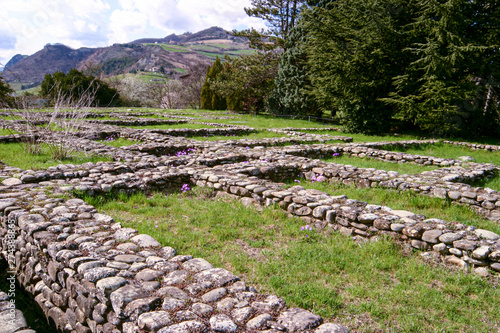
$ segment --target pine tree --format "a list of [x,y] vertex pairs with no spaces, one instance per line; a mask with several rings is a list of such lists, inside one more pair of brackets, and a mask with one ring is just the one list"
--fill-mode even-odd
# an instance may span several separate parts
[[342,124],[348,131],[369,133],[387,131],[391,122],[392,110],[379,99],[386,97],[391,89],[392,78],[405,63],[401,56],[401,44],[405,41],[400,39],[401,18],[406,14],[403,10],[394,10],[394,7],[404,6],[403,1],[395,0],[352,0],[330,2],[328,6],[314,7],[310,10],[305,11],[303,21],[308,38],[309,63],[311,67],[311,79],[313,86],[313,93],[322,109],[335,111]]
[[251,47],[261,50],[270,50],[283,47],[285,42],[293,28],[298,22],[300,13],[306,4],[306,0],[251,0],[251,7],[244,8],[248,16],[262,19],[266,21],[268,30],[258,31],[252,28],[236,33],[238,35],[247,38]]
[[487,1],[451,0],[430,0],[422,3],[414,23],[410,24],[406,33],[417,37],[417,41],[406,51],[413,60],[403,73],[395,78],[395,92],[385,101],[389,104],[395,105],[400,115],[409,119],[420,128],[432,132],[436,135],[469,135],[473,133],[497,134],[499,129],[499,116],[498,100],[500,89],[498,79],[500,75],[500,56],[498,52],[500,5]]
[[208,66],[207,71],[206,78],[201,91],[201,109],[212,110],[212,93],[210,83],[211,66]]
[[207,71],[207,75],[201,91],[201,108],[211,110],[226,110],[226,98],[216,91],[216,88],[213,84],[223,69],[223,66],[218,56],[212,66],[208,66]]
[[[213,87],[212,92],[211,100],[212,104],[212,109],[215,110],[226,110],[227,108],[226,98],[224,97],[217,91]],[[222,72],[223,68],[223,66],[218,56],[217,56],[215,61],[210,71],[211,71],[210,75],[212,80],[217,80],[218,75]]]
[[275,89],[273,94],[268,103],[271,113],[276,114],[311,115],[317,115],[319,109],[315,100],[310,94],[311,88],[311,83],[309,75],[310,71],[310,67],[307,61],[308,57],[305,47],[306,37],[303,27],[299,24],[293,28],[285,44],[285,50],[281,55],[279,68],[275,82]]
[[2,76],[0,76],[0,108],[7,108],[12,107],[14,103],[14,99],[11,95],[15,92],[14,91],[6,82],[5,83]]
[[216,81],[213,82],[213,86],[216,91],[227,99],[227,105],[229,109],[233,109],[240,108],[244,110],[253,111],[255,115],[264,109],[264,102],[273,90],[274,82],[278,65],[278,54],[271,52],[260,52],[253,54],[231,59],[227,57],[222,70],[217,77]]

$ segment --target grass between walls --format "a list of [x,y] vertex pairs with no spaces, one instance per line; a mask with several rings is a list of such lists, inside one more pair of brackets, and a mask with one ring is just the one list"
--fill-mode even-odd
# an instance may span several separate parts
[[467,273],[425,262],[418,254],[404,249],[392,240],[383,238],[375,242],[364,242],[330,231],[300,230],[305,225],[301,220],[287,217],[283,211],[276,208],[267,208],[261,213],[254,209],[245,207],[238,202],[214,199],[211,191],[205,188],[195,188],[185,193],[168,195],[156,194],[148,197],[144,193],[114,198],[86,197],[86,201],[95,206],[102,212],[112,216],[125,227],[131,227],[157,238],[163,245],[174,247],[179,254],[188,254],[206,259],[215,266],[230,270],[262,292],[275,294],[286,299],[288,306],[302,307],[321,315],[327,320],[343,324],[356,332],[371,332],[380,329],[392,332],[489,332],[499,330],[500,316],[500,294],[497,280],[489,280]]

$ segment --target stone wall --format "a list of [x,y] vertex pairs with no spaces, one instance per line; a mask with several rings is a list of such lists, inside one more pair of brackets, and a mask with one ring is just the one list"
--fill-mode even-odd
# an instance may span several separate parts
[[[298,186],[287,188],[282,182],[290,179],[336,182],[362,187],[379,187],[412,191],[470,206],[492,220],[500,220],[500,194],[494,190],[475,187],[470,184],[497,174],[498,166],[395,152],[386,149],[436,143],[435,139],[392,142],[325,144],[332,140],[352,141],[352,138],[306,133],[289,129],[275,129],[288,137],[255,140],[199,141],[186,138],[191,135],[235,135],[256,131],[248,127],[219,124],[217,128],[194,130],[149,130],[129,129],[95,122],[81,125],[85,130],[76,134],[66,143],[77,150],[112,157],[115,161],[50,167],[45,170],[26,170],[0,165],[0,177],[4,179],[0,188],[1,243],[3,256],[8,258],[8,229],[14,236],[14,253],[18,281],[31,293],[49,321],[61,332],[281,332],[348,332],[345,327],[330,323],[324,324],[321,317],[303,309],[287,308],[285,302],[277,296],[260,294],[229,271],[214,267],[203,259],[176,253],[174,249],[163,246],[149,235],[139,235],[135,229],[125,228],[80,199],[66,198],[74,192],[93,195],[125,192],[178,191],[184,185],[212,187],[218,196],[228,197],[259,208],[275,205],[317,229],[332,229],[362,240],[374,240],[384,235],[423,252],[422,257],[438,259],[463,268],[470,267],[478,274],[486,276],[500,271],[500,236],[490,231],[371,204]],[[437,169],[412,176],[390,171],[360,168],[319,160],[343,154],[378,159],[388,162],[433,165]],[[111,135],[142,141],[138,145],[116,148],[95,141]],[[0,137],[0,141],[19,140],[20,136]],[[189,117],[178,116],[180,122]]]
[[60,332],[203,332],[207,331],[232,332],[284,331],[293,332],[348,332],[347,328],[334,324],[323,324],[323,318],[308,311],[296,308],[287,308],[285,302],[277,296],[260,294],[229,271],[214,267],[206,260],[188,255],[177,255],[175,249],[163,246],[150,236],[142,234],[131,228],[123,228],[110,217],[97,212],[95,208],[78,199],[64,200],[47,195],[44,186],[18,184],[3,188],[0,201],[0,210],[2,218],[3,252],[5,256],[8,248],[6,233],[7,224],[14,224],[15,240],[15,258],[18,280],[26,290],[34,295],[36,301],[51,324]]

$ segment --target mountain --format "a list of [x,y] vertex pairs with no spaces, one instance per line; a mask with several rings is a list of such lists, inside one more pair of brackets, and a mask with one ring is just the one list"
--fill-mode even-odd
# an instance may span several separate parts
[[4,79],[8,82],[19,82],[29,84],[42,81],[45,74],[60,71],[67,72],[73,68],[77,68],[79,63],[84,60],[95,51],[90,48],[82,48],[75,50],[64,45],[58,44],[46,44],[43,49],[30,56],[22,58],[17,61],[13,61],[17,56],[10,60],[8,64],[12,62],[15,63],[7,69],[9,70],[4,71]]
[[25,55],[17,54],[12,58],[10,59],[8,63],[4,66],[4,69],[8,69],[15,65],[16,63],[25,58],[29,56]]
[[41,50],[30,56],[16,55],[9,61],[3,74],[4,78],[8,82],[18,82],[28,87],[42,81],[45,74],[60,71],[67,72],[73,68],[81,70],[94,70],[105,75],[115,75],[137,71],[164,71],[168,73],[182,73],[194,65],[200,63],[208,65],[212,63],[216,56],[223,57],[225,53],[234,56],[255,52],[249,48],[245,39],[235,36],[219,27],[214,27],[195,33],[173,34],[160,39],[148,38],[136,40],[129,43],[112,45],[107,47],[97,48],[84,48],[74,49],[61,44],[48,44]]

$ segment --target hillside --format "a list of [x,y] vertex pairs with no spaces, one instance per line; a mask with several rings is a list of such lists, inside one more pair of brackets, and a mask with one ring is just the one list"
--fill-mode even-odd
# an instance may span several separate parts
[[222,57],[226,54],[233,56],[252,53],[244,39],[233,35],[218,27],[213,27],[196,33],[173,34],[159,39],[149,38],[141,39],[125,44],[116,44],[101,48],[86,48],[74,49],[61,44],[48,44],[41,50],[30,56],[17,55],[10,60],[3,73],[7,82],[25,86],[32,86],[42,81],[45,74],[60,71],[66,72],[73,68],[81,70],[90,69],[95,70],[105,75],[116,75],[138,71],[145,71],[156,72],[161,70],[172,75],[176,73],[181,73],[197,63],[211,64],[217,55]]

